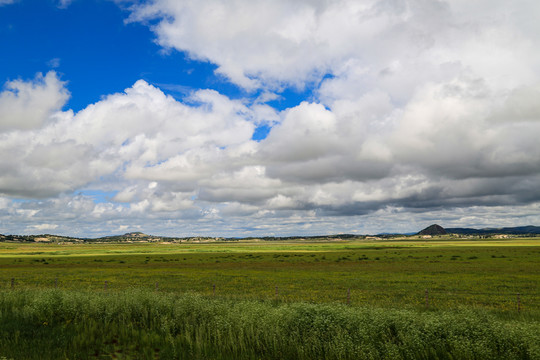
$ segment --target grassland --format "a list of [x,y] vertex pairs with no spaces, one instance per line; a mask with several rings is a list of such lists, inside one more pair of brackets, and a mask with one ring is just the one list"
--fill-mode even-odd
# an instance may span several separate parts
[[[360,240],[307,242],[303,241],[271,242],[243,241],[222,243],[180,244],[50,244],[0,243],[0,318],[0,358],[112,358],[245,358],[412,359],[491,358],[540,359],[540,238],[487,240],[467,240],[445,239],[425,240],[408,239],[373,241]],[[50,357],[44,357],[40,348],[49,348]],[[60,354],[50,347],[65,349]]]
[[151,291],[130,290],[108,293],[34,289],[0,292],[0,358],[33,360],[62,359],[307,359],[505,359],[540,359],[540,323],[528,320],[502,319],[482,310],[438,311],[419,311],[399,309],[381,309],[369,307],[354,307],[338,304],[283,303],[271,301],[233,300],[206,297],[194,294],[175,294]]
[[192,244],[82,244],[71,245],[0,243],[0,267],[4,288],[9,288],[13,277],[17,288],[49,288],[55,285],[63,289],[103,290],[106,280],[108,290],[117,291],[133,287],[149,289],[158,289],[165,292],[190,292],[239,299],[277,299],[281,301],[346,302],[350,290],[350,304],[384,307],[425,307],[425,292],[428,288],[429,307],[446,309],[469,306],[512,312],[517,309],[517,294],[520,294],[521,310],[540,317],[540,238],[486,241],[426,240],[411,239],[394,241],[278,242],[248,242]]

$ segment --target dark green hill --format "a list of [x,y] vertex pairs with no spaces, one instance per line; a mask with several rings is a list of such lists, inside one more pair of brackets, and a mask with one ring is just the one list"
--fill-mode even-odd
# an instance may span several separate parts
[[447,231],[442,227],[437,224],[434,224],[420,231],[417,235],[428,235],[432,236],[439,235],[443,235],[447,234]]

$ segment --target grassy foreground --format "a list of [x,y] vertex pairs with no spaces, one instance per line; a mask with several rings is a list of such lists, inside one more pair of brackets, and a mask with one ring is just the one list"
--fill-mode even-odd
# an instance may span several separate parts
[[540,359],[540,323],[536,320],[524,317],[504,318],[482,310],[444,310],[432,311],[387,309],[328,304],[291,303],[213,298],[195,294],[176,294],[151,291],[127,290],[120,292],[97,292],[51,289],[25,289],[0,291],[0,358],[15,359],[292,359]]

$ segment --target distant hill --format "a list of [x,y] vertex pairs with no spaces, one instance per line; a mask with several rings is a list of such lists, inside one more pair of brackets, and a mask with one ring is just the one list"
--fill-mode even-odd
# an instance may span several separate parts
[[540,226],[527,226],[513,227],[491,228],[484,228],[480,229],[470,228],[444,228],[436,224],[434,224],[420,231],[415,235],[430,235],[432,236],[448,234],[469,235],[493,235],[497,234],[514,235],[535,235],[540,234]]
[[447,234],[447,232],[444,228],[437,224],[434,224],[420,231],[417,235],[428,235],[430,236],[443,235]]
[[94,239],[86,239],[87,241],[110,242],[156,242],[167,241],[178,240],[178,238],[174,238],[157,236],[150,235],[140,232],[129,232],[131,233],[126,233],[122,235],[107,236]]
[[[275,236],[249,237],[231,237],[227,238],[217,237],[198,236],[182,237],[170,237],[149,235],[141,232],[131,232],[121,235],[106,236],[97,238],[80,238],[65,236],[47,234],[35,235],[6,235],[0,234],[0,242],[38,242],[61,243],[114,242],[170,242],[174,243],[191,242],[235,241],[244,240],[280,241],[281,240],[306,240],[315,241],[344,240],[358,238],[366,238],[373,235],[346,234],[332,235],[300,236],[287,236],[283,237]],[[382,233],[375,236],[385,239],[396,237],[415,235],[422,236],[438,236],[448,234],[452,234],[472,236],[509,235],[527,236],[528,235],[540,235],[540,226],[527,226],[477,229],[473,228],[444,228],[436,223],[416,233]]]
[[491,228],[484,228],[480,229],[470,228],[444,228],[436,224],[434,224],[424,229],[417,233],[417,235],[431,235],[431,236],[448,234],[471,235],[492,235],[496,234],[517,235],[535,235],[540,234],[540,226],[527,226],[513,227]]
[[448,228],[445,230],[449,233],[468,235],[487,235],[494,234],[525,235],[532,234],[530,235],[540,234],[540,226],[535,226],[530,225],[528,226],[513,227],[493,228],[485,228],[481,229],[467,228]]

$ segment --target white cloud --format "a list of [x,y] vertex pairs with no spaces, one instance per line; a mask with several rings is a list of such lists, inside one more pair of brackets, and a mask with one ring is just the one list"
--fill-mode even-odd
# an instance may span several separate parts
[[72,0],[59,0],[58,3],[58,8],[65,9],[74,1]]
[[[259,142],[252,141],[251,136],[259,119],[256,103],[250,106],[212,91],[198,91],[180,103],[144,81],[139,81],[122,93],[110,95],[76,114],[57,110],[42,112],[34,128],[4,131],[0,145],[2,150],[0,188],[3,194],[14,197],[41,197],[47,200],[18,203],[3,202],[5,219],[18,219],[30,233],[34,224],[59,224],[58,232],[84,217],[87,229],[97,222],[104,224],[88,232],[102,234],[130,223],[139,225],[162,224],[170,235],[174,228],[193,222],[192,231],[240,231],[242,220],[252,234],[268,231],[271,223],[276,233],[293,232],[294,224],[306,226],[304,231],[323,232],[339,228],[331,222],[344,223],[352,232],[359,223],[370,220],[365,231],[383,231],[383,222],[374,219],[378,213],[399,223],[399,217],[441,209],[468,209],[472,206],[481,206],[486,215],[490,206],[513,206],[526,209],[539,201],[540,193],[536,188],[540,175],[536,137],[539,132],[538,110],[535,102],[537,86],[522,86],[510,92],[499,91],[467,76],[440,83],[429,83],[417,89],[405,106],[396,106],[383,91],[374,91],[359,97],[337,101],[330,108],[307,102],[273,115],[274,126],[267,138]],[[90,196],[68,194],[83,187],[117,192],[110,202],[96,204]],[[461,222],[448,210],[440,217],[454,224]],[[20,82],[20,88],[31,87],[31,82]],[[57,94],[68,93],[63,86],[56,89]],[[401,209],[388,214],[383,212],[392,208]]]
[[[255,127],[252,112],[239,102],[230,100],[212,91],[200,91],[195,93],[183,104],[165,95],[159,90],[143,81],[138,82],[124,93],[111,95],[74,115],[71,111],[59,112],[58,99],[63,99],[68,92],[52,72],[45,77],[38,76],[38,83],[20,81],[8,83],[8,88],[18,90],[5,92],[0,99],[1,127],[5,129],[0,147],[4,155],[0,161],[0,192],[13,196],[34,197],[46,197],[75,190],[104,176],[113,176],[116,180],[121,179],[173,181],[177,182],[184,179],[188,191],[193,191],[196,181],[214,172],[213,168],[228,155],[238,158],[251,151],[251,136]],[[172,195],[171,201],[178,203],[178,198]]]
[[65,89],[64,84],[57,76],[54,71],[50,71],[44,77],[41,73],[37,74],[34,80],[26,82],[22,80],[14,80],[7,82],[4,87],[6,89],[0,93],[0,132],[14,130],[26,130],[34,128],[38,128],[51,118],[51,115],[60,110],[69,98],[69,92]]
[[28,230],[35,231],[41,231],[54,230],[58,228],[58,225],[56,224],[36,224],[28,227]]
[[332,73],[340,82],[345,78],[355,81],[357,92],[380,86],[388,88],[393,98],[405,97],[410,88],[424,81],[447,79],[460,69],[468,69],[496,84],[515,85],[530,78],[538,61],[536,33],[537,28],[531,17],[538,9],[537,3],[531,1],[516,3],[501,1],[479,1],[472,5],[467,2],[362,0],[310,1],[260,0],[223,3],[216,0],[203,2],[191,1],[156,0],[150,3],[143,3],[132,7],[131,21],[159,20],[152,28],[162,46],[187,52],[192,58],[206,60],[218,65],[218,72],[247,89],[262,87],[279,88],[283,83],[301,87],[310,82],[317,82],[325,73]]
[[[213,90],[195,90],[179,101],[141,79],[122,93],[108,95],[77,113],[62,110],[69,96],[65,84],[53,71],[29,81],[8,81],[0,95],[0,193],[6,196],[44,199],[25,202],[0,201],[0,214],[8,223],[17,219],[24,224],[59,224],[59,232],[75,221],[83,221],[93,234],[136,226],[170,233],[181,227],[187,233],[295,233],[300,227],[308,232],[357,231],[408,231],[421,228],[438,218],[446,226],[511,225],[506,214],[513,213],[516,223],[538,223],[540,148],[537,139],[540,129],[539,25],[534,16],[539,6],[536,2],[383,0],[347,1],[235,1],[231,3],[157,0],[132,6],[130,20],[149,23],[163,47],[185,51],[190,57],[216,63],[219,73],[248,90],[258,90],[256,99],[234,100]],[[287,86],[312,89],[312,99],[280,112],[269,105]],[[115,192],[111,202],[95,203],[90,196],[69,195],[84,187]],[[258,142],[251,139],[257,125],[272,126],[267,138]]]
[[[374,16],[371,1],[365,4],[349,1],[323,2],[303,1],[237,1],[225,4],[218,1],[203,2],[159,0],[151,3],[141,4],[132,8],[131,21],[142,21],[157,18],[162,20],[153,28],[161,45],[185,51],[194,58],[211,61],[219,66],[218,71],[236,83],[249,89],[267,85],[278,87],[280,82],[303,86],[304,81],[313,81],[332,69],[335,62],[351,56],[355,51],[359,39],[372,37],[376,32],[370,26],[380,27],[385,20]],[[368,20],[364,23],[354,20],[358,18]]]
[[51,58],[47,63],[47,64],[49,67],[54,69],[60,67],[61,59],[59,58]]

